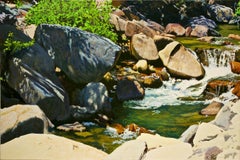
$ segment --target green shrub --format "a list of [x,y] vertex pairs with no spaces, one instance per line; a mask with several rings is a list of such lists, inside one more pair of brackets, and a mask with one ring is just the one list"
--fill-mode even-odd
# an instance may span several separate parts
[[105,2],[104,4],[97,6],[95,0],[41,0],[38,4],[31,9],[30,10],[27,15],[26,18],[28,24],[35,24],[37,25],[45,23],[48,24],[59,24],[65,26],[77,27],[83,30],[98,34],[108,38],[115,42],[117,41],[117,34],[113,30],[113,26],[109,23],[110,14],[112,10],[112,6],[110,2]]
[[25,42],[17,41],[13,39],[14,36],[12,32],[9,32],[8,37],[5,41],[4,44],[4,53],[10,53],[8,54],[12,55],[18,51],[22,50],[23,49],[27,48],[33,45],[34,44],[34,40],[28,41],[30,42]]
[[237,8],[235,12],[236,17],[237,16],[240,16],[240,2],[239,0]]

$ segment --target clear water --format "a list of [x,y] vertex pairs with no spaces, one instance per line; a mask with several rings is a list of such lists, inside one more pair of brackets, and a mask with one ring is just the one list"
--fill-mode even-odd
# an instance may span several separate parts
[[[163,136],[173,137],[177,138],[191,125],[210,121],[215,117],[199,115],[199,111],[208,105],[212,101],[200,100],[183,100],[183,97],[196,97],[200,96],[209,81],[216,78],[231,79],[235,79],[237,75],[231,73],[229,62],[235,58],[234,52],[230,51],[208,50],[206,53],[210,65],[204,67],[207,75],[201,80],[194,80],[196,79],[186,80],[171,79],[168,81],[164,81],[163,86],[157,89],[153,89],[147,88],[145,94],[145,99],[138,101],[128,101],[123,103],[123,106],[115,105],[113,106],[115,115],[114,119],[114,123],[119,123],[125,126],[132,123],[136,123],[139,126],[144,127],[157,133]],[[58,131],[55,134],[61,135],[83,143],[88,144],[103,150],[109,153],[112,151],[123,142],[137,137],[136,133],[125,130],[124,134],[118,135],[115,129],[110,127],[104,128],[92,123],[89,124],[85,123],[88,127],[88,131],[80,133],[74,132],[69,133]],[[229,92],[224,94],[214,100],[223,102],[236,97]]]

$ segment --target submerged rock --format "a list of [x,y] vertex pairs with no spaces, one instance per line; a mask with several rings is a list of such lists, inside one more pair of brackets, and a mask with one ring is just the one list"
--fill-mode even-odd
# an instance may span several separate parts
[[[0,131],[1,139],[1,143],[5,143],[15,138],[26,134],[33,133],[46,133],[48,132],[49,122],[48,118],[45,115],[37,105],[13,105],[13,106],[6,108],[0,110],[0,115],[1,119],[0,124],[1,128]],[[3,154],[2,151],[1,154]]]
[[171,75],[172,76],[184,78],[201,78],[204,76],[205,72],[202,66],[196,59],[192,54],[192,53],[188,51],[185,47],[178,42],[174,41],[174,42],[168,44],[163,50],[159,51],[159,55],[164,65],[167,67],[168,71]]
[[69,132],[70,131],[78,132],[82,132],[86,130],[86,127],[79,123],[80,122],[76,122],[72,124],[64,124],[57,127],[58,130],[61,130]]
[[66,27],[57,25],[51,25],[43,24],[38,26],[36,30],[35,37],[36,41],[46,49],[56,64],[70,79],[76,83],[84,84],[86,83],[99,81],[103,78],[104,74],[108,72],[113,66],[115,61],[118,57],[118,52],[120,51],[120,47],[112,42],[108,39],[89,32],[83,31],[77,28]]

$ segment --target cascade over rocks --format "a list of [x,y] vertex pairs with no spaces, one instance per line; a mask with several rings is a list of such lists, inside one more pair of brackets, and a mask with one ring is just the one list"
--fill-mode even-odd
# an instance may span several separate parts
[[115,61],[118,57],[118,52],[120,51],[120,47],[109,40],[108,39],[89,32],[83,31],[77,28],[66,27],[57,25],[51,25],[43,24],[38,26],[36,30],[35,37],[36,41],[46,49],[51,57],[53,58],[55,63],[68,77],[70,79],[76,83],[85,84],[85,83],[94,82],[100,81],[103,77],[105,73],[109,71],[113,66]]
[[189,51],[182,45],[179,42],[175,41],[170,43],[163,49],[164,50],[159,51],[159,55],[163,63],[167,68],[169,72],[171,75],[172,76],[184,78],[200,78],[204,76],[205,72],[202,66],[196,59],[192,54],[190,51]]
[[[13,56],[7,54],[7,63],[4,69],[7,75],[6,81],[10,87],[16,90],[25,103],[32,104],[37,104],[43,111],[50,120],[55,120],[59,121],[67,119],[69,115],[69,105],[68,96],[59,81],[55,74],[54,70],[54,66],[52,61],[50,57],[43,48],[41,48],[36,42],[34,45],[16,52]],[[32,40],[20,31],[16,30],[15,27],[7,25],[0,25],[1,34],[0,37],[4,42],[9,32],[13,32],[14,38],[22,42],[26,42]]]
[[48,118],[45,115],[40,108],[36,105],[14,105],[7,108],[1,109],[0,112],[1,121],[0,122],[1,129],[0,130],[1,139],[1,143],[5,143],[15,138],[26,134],[33,133],[46,133],[48,132],[49,122]]

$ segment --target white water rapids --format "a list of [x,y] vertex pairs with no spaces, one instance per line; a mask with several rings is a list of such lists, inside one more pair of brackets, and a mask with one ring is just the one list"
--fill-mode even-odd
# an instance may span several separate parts
[[[188,104],[193,104],[200,103],[207,104],[211,101],[185,101],[178,98],[185,97],[196,97],[201,95],[206,87],[207,83],[211,80],[220,78],[231,79],[237,75],[232,73],[231,70],[230,62],[235,59],[235,50],[225,50],[223,51],[216,49],[211,50],[205,50],[205,55],[209,64],[208,66],[204,66],[205,71],[205,75],[203,79],[199,80],[194,79],[188,80],[183,80],[172,78],[168,81],[164,81],[162,86],[158,89],[154,89],[146,88],[145,93],[145,99],[138,101],[131,101],[125,102],[125,106],[136,109],[156,109],[162,106],[169,105],[173,106],[177,105]],[[232,92],[230,90],[229,93],[226,93],[213,100],[219,101],[228,100],[236,97],[230,93]]]

